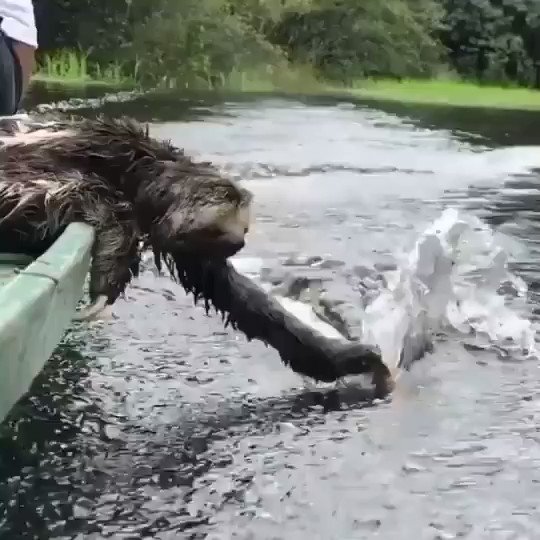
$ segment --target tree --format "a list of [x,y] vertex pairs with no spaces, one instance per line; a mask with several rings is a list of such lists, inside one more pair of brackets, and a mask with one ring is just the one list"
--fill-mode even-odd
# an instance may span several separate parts
[[287,49],[295,61],[312,64],[328,77],[345,81],[364,76],[422,76],[431,74],[441,62],[443,50],[433,33],[443,15],[439,5],[432,0],[364,0],[360,2],[353,0],[315,0],[310,11],[286,13],[271,37]]

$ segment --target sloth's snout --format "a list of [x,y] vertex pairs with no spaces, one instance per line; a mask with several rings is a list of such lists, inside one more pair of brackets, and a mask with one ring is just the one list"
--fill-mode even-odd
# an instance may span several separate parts
[[224,246],[224,257],[230,257],[236,254],[245,247],[245,240],[242,236],[242,238],[237,238],[226,242]]

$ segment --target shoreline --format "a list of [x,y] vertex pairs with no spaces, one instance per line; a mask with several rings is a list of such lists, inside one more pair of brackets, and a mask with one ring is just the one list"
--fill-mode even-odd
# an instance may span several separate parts
[[51,77],[41,73],[37,73],[32,76],[30,84],[48,85],[53,86],[80,88],[89,87],[118,88],[123,88],[121,89],[131,88],[133,89],[135,85],[128,82],[116,81],[104,79],[102,80],[87,78]]
[[[323,96],[368,101],[389,102],[416,105],[522,111],[540,111],[540,91],[526,88],[492,86],[462,81],[440,80],[409,80],[368,79],[356,82],[349,86],[341,86],[308,78],[300,81],[296,78],[290,81],[285,80],[280,84],[270,80],[253,78],[245,80],[240,84],[230,84],[217,89],[195,87],[188,89],[188,93],[199,92],[220,94],[239,93],[250,95],[276,93],[287,95]],[[101,89],[119,92],[138,89],[135,85],[114,83],[109,81],[51,78],[37,74],[33,79],[31,84],[51,88]],[[182,92],[182,90],[162,90],[167,93]]]

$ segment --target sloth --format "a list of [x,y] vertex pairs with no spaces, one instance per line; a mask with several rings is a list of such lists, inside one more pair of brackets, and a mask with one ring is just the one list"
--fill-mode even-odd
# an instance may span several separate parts
[[0,154],[0,236],[2,249],[39,253],[48,248],[72,221],[83,221],[95,227],[96,241],[93,247],[89,292],[92,303],[113,304],[137,272],[140,258],[138,248],[143,240],[156,251],[195,253],[202,257],[226,257],[236,254],[244,245],[250,218],[251,193],[234,182],[221,176],[209,163],[197,163],[168,143],[154,140],[140,126],[128,119],[110,120],[82,121],[74,131],[68,124],[66,131],[25,144],[8,145]]
[[102,118],[66,123],[48,136],[25,143],[8,144],[0,150],[0,251],[28,253],[37,256],[49,248],[71,222],[86,222],[95,229],[89,285],[90,306],[81,312],[80,319],[93,318],[108,305],[113,305],[139,271],[142,250],[152,250],[157,269],[165,268],[197,302],[202,299],[207,313],[212,309],[221,314],[226,324],[244,333],[249,340],[258,339],[277,350],[283,362],[296,372],[319,381],[334,381],[348,374],[372,374],[377,395],[387,394],[392,388],[392,378],[377,349],[360,343],[326,338],[286,311],[270,294],[236,271],[228,259],[244,247],[251,217],[252,193],[237,183],[224,176],[210,162],[197,162],[169,142],[153,139],[147,130],[129,118],[110,119]]

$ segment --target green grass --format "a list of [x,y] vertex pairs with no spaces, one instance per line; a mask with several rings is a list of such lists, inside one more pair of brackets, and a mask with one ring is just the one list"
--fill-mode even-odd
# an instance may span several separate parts
[[520,110],[540,110],[540,91],[526,88],[493,86],[455,80],[405,80],[401,81],[380,79],[376,80],[370,79],[359,80],[348,87],[318,80],[308,68],[294,68],[287,70],[277,70],[269,75],[261,72],[241,73],[233,73],[226,81],[225,88],[249,93],[278,91],[312,95],[323,95],[346,96],[359,99],[402,102],[400,103],[446,105],[456,107],[472,107]]
[[119,88],[132,87],[132,85],[126,82],[122,83],[117,83],[113,81],[99,80],[91,78],[85,79],[76,79],[51,76],[40,73],[35,73],[32,78],[33,82],[53,85],[57,85],[69,87],[83,87],[98,86]]
[[123,74],[120,64],[113,63],[103,68],[99,66],[94,66],[90,69],[87,60],[87,54],[77,51],[64,50],[51,55],[47,54],[40,58],[37,71],[32,78],[36,82],[74,86],[99,85],[121,87],[132,87],[136,85],[135,77],[128,77]]
[[339,92],[344,91],[348,94],[358,98],[383,100],[422,104],[437,104],[458,107],[475,107],[520,110],[540,110],[540,91],[532,89],[512,87],[500,87],[488,85],[481,85],[469,82],[446,80],[405,80],[401,82],[393,80],[368,80],[358,82],[348,89],[334,88]]

